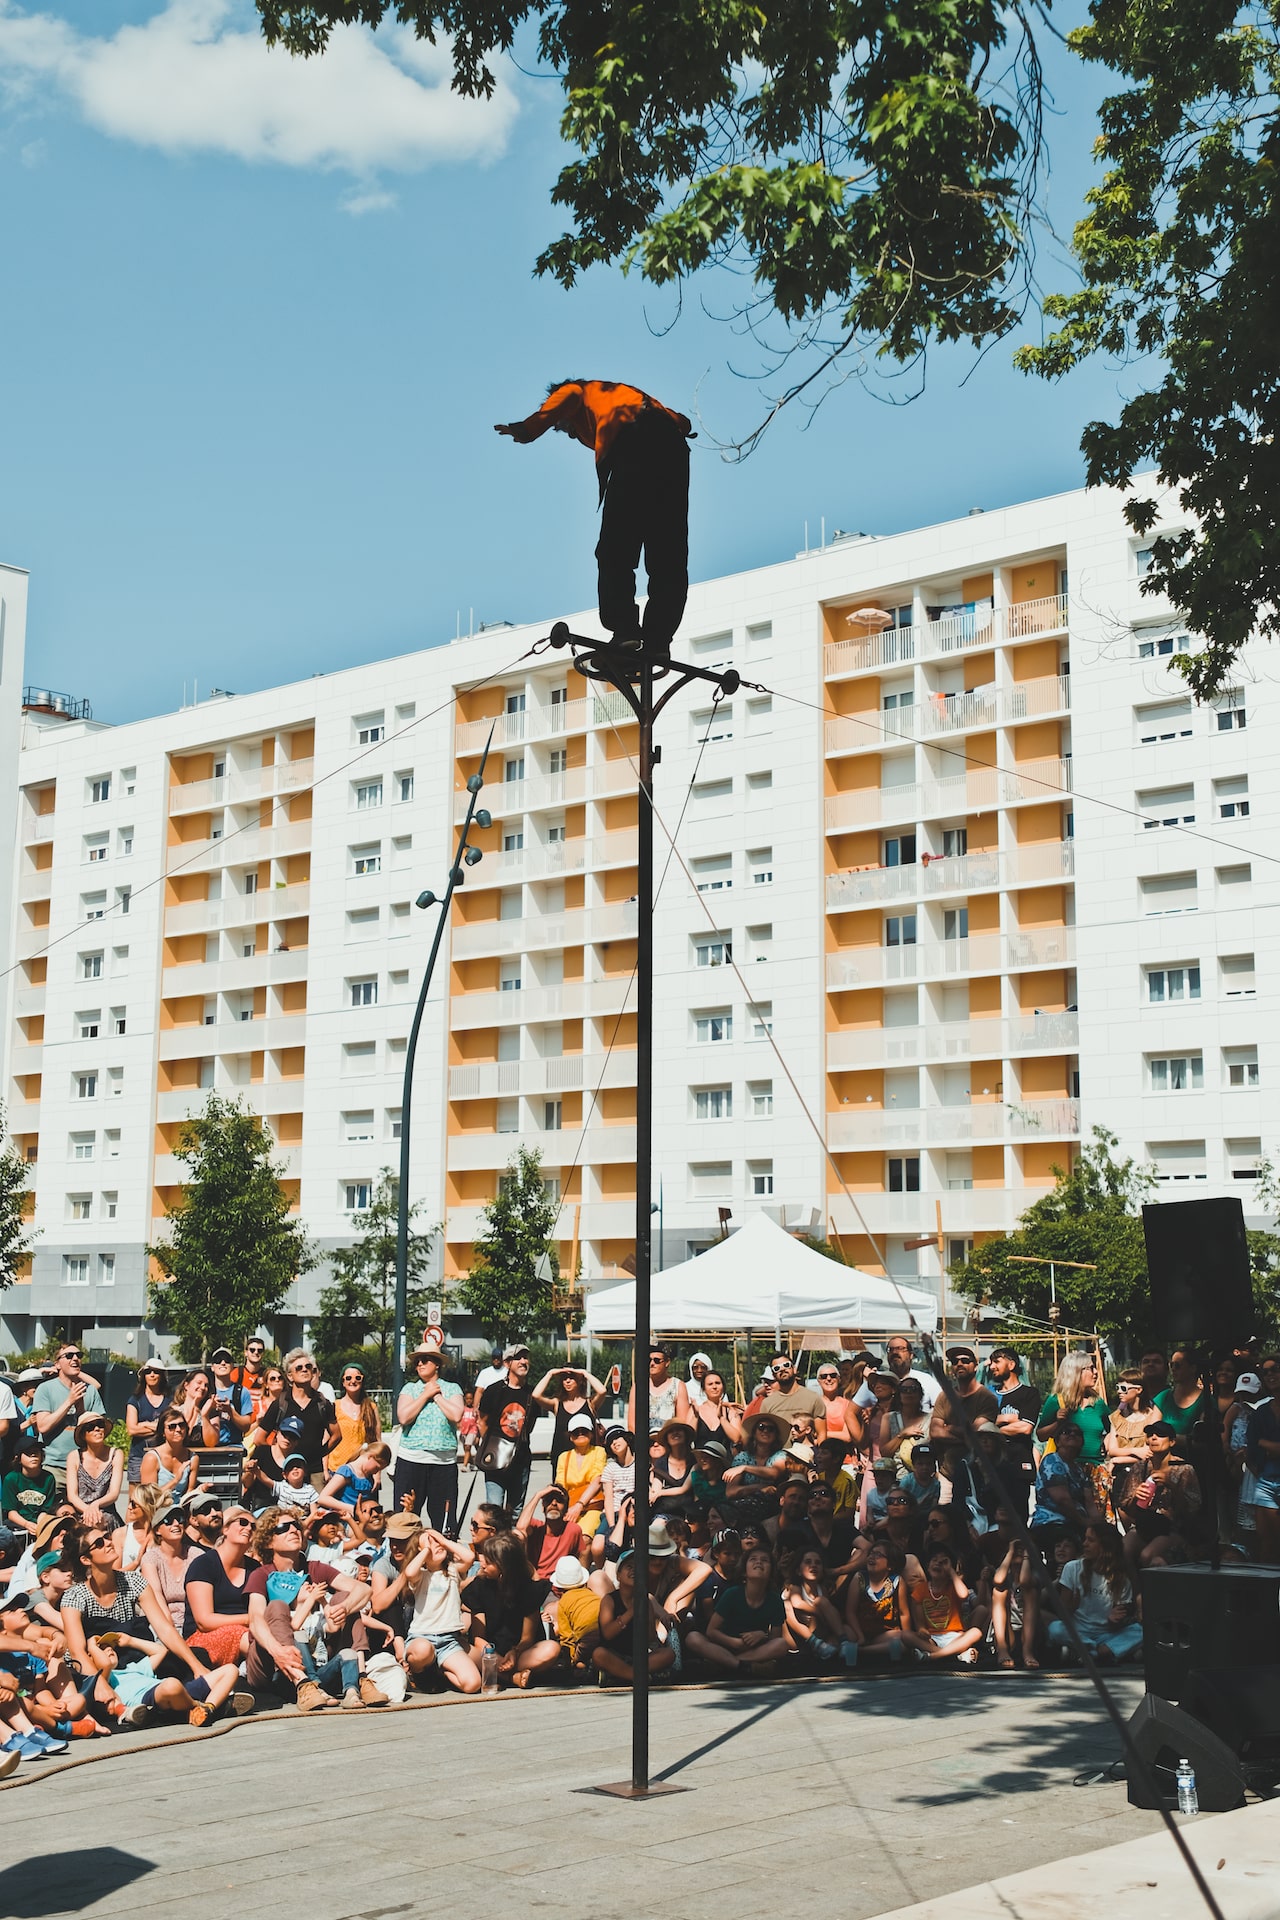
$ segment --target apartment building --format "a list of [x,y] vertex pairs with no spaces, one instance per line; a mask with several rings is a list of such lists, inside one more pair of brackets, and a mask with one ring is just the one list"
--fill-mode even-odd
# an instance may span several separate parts
[[[1079,492],[889,537],[839,536],[822,549],[694,587],[678,650],[703,666],[735,665],[745,684],[730,702],[695,684],[663,714],[657,784],[655,1250],[672,1265],[764,1206],[788,1223],[832,1232],[851,1260],[945,1288],[944,1267],[970,1244],[1008,1228],[1098,1122],[1178,1193],[1253,1192],[1274,1024],[1275,864],[1258,831],[1278,797],[1268,653],[1251,648],[1221,703],[1194,708],[1170,664],[1190,643],[1167,608],[1138,592],[1147,553],[1125,528],[1119,496]],[[23,576],[5,572],[0,699],[16,827],[0,871],[12,899],[1,1058],[11,1133],[31,1168],[38,1239],[28,1275],[0,1301],[4,1342],[18,1347],[56,1326],[119,1348],[145,1316],[146,1249],[181,1181],[176,1135],[210,1088],[241,1096],[272,1125],[291,1200],[323,1252],[351,1240],[380,1168],[398,1161],[404,1047],[434,921],[412,902],[445,879],[470,777],[487,749],[481,860],[458,895],[419,1045],[411,1170],[448,1281],[465,1272],[481,1211],[519,1143],[535,1146],[559,1203],[560,1262],[590,1282],[619,1274],[633,1244],[635,1133],[636,733],[626,704],[539,643],[551,625],[506,626],[421,652],[114,728],[97,725],[74,701],[29,689],[21,717]],[[323,1267],[296,1284],[278,1332],[300,1333],[326,1275]]]

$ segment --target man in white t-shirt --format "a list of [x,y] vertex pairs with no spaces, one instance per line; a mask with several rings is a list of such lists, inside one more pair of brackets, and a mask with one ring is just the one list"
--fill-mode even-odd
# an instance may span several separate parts
[[474,1389],[474,1402],[478,1406],[480,1397],[488,1386],[507,1379],[507,1369],[503,1363],[502,1350],[494,1348],[491,1355],[491,1364],[481,1369],[476,1378]]
[[[894,1375],[899,1381],[910,1376],[919,1381],[923,1398],[923,1412],[928,1415],[939,1392],[936,1380],[930,1373],[913,1367],[913,1349],[908,1336],[892,1336],[886,1344],[884,1369]],[[864,1383],[854,1396],[854,1404],[865,1409],[875,1404],[874,1395]]]

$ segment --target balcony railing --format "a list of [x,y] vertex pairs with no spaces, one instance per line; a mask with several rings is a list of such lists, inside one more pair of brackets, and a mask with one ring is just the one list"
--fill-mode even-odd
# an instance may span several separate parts
[[636,1084],[636,1058],[634,1050],[615,1050],[610,1052],[529,1058],[508,1062],[469,1063],[449,1068],[448,1093],[450,1100],[497,1097],[527,1097],[576,1091],[592,1092],[598,1087],[616,1087]]
[[619,1015],[628,1004],[635,1010],[630,972],[595,981],[570,981],[552,986],[527,985],[521,988],[452,993],[449,1004],[450,1029],[460,1031],[523,1023]]
[[635,1164],[636,1130],[634,1125],[605,1126],[593,1124],[585,1128],[566,1127],[558,1130],[532,1130],[509,1133],[482,1132],[450,1135],[446,1147],[447,1167],[452,1171],[504,1168],[521,1146],[541,1152],[544,1166],[553,1173],[556,1165]]
[[482,751],[493,725],[493,749],[551,737],[565,736],[619,723],[628,724],[635,718],[624,698],[617,694],[598,694],[585,698],[549,705],[535,703],[518,714],[501,714],[494,720],[486,719],[457,723],[454,734],[455,752],[458,758],[474,756]]
[[218,899],[177,903],[165,908],[164,929],[168,935],[256,925],[272,920],[293,919],[309,915],[311,890],[308,882],[262,889],[250,894],[231,892]]
[[973,651],[984,647],[1066,631],[1068,616],[1066,595],[1054,595],[1011,605],[999,613],[981,606],[912,627],[889,629],[882,633],[827,642],[825,650],[825,672],[829,679],[863,671]]
[[1075,1055],[1079,1046],[1079,1021],[1076,1013],[1053,1013],[1002,1020],[941,1021],[918,1025],[852,1029],[827,1034],[827,1071],[907,1064],[942,1064],[966,1060],[995,1060],[1045,1054]]
[[908,1108],[845,1107],[827,1113],[827,1144],[832,1150],[871,1149],[890,1151],[904,1147],[931,1147],[1034,1138],[1068,1138],[1079,1134],[1079,1104],[1073,1100],[1021,1103],[988,1102]]
[[952,856],[925,855],[919,862],[904,866],[866,868],[826,876],[827,911],[857,910],[887,902],[987,891],[997,888],[1049,882],[1074,875],[1074,841],[1034,843],[1004,852],[984,851]]
[[833,951],[826,956],[826,983],[829,990],[838,991],[881,983],[1074,964],[1075,954],[1074,928],[1053,927],[1015,932],[1006,938],[997,933],[981,933],[955,940],[925,941],[903,946],[864,945]]
[[456,960],[486,954],[499,955],[561,947],[572,947],[635,937],[638,927],[638,905],[628,901],[590,908],[556,913],[534,913],[525,918],[483,921],[457,925],[451,931],[452,954]]

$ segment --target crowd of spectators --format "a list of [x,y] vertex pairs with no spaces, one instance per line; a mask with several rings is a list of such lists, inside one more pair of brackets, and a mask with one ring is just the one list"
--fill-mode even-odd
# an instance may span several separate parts
[[[680,1375],[663,1345],[650,1350],[648,1432],[636,1434],[635,1398],[573,1365],[531,1381],[529,1349],[512,1344],[468,1387],[453,1378],[438,1329],[415,1350],[395,1409],[395,1458],[357,1363],[326,1388],[309,1353],[296,1349],[272,1367],[260,1338],[173,1378],[154,1361],[140,1368],[119,1447],[77,1345],[0,1391],[0,1773],[160,1716],[201,1725],[262,1703],[366,1711],[432,1688],[472,1695],[540,1683],[626,1685],[633,1674],[636,1553],[648,1566],[648,1667],[655,1678],[794,1675],[983,1664],[1030,1669],[1074,1658],[1069,1622],[1102,1662],[1141,1655],[1140,1571],[1209,1553],[1280,1564],[1280,1360],[1247,1348],[1216,1356],[1148,1351],[1104,1393],[1097,1353],[1067,1352],[1047,1398],[1025,1381],[1019,1352],[997,1345],[981,1368],[972,1345],[947,1347],[945,1387],[918,1363],[910,1340],[818,1364],[810,1387],[789,1352],[777,1351],[751,1396],[738,1401],[704,1352]],[[549,1419],[551,1482],[530,1492],[534,1423]],[[651,1519],[643,1540],[633,1526],[637,1471],[648,1475]],[[461,1503],[460,1462],[475,1469]]]

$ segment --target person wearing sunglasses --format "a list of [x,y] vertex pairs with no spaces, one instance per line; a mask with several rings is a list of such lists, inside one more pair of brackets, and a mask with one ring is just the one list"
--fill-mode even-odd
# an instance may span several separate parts
[[117,1503],[124,1480],[125,1461],[123,1450],[108,1446],[110,1424],[105,1413],[86,1411],[80,1415],[75,1427],[75,1444],[67,1456],[67,1499],[76,1509],[85,1524],[115,1527],[118,1523]]
[[[335,1704],[334,1691],[340,1689],[344,1708],[385,1704],[386,1697],[361,1673],[362,1656],[350,1643],[350,1621],[369,1603],[370,1587],[321,1560],[307,1558],[299,1517],[275,1507],[260,1515],[253,1536],[253,1552],[259,1564],[245,1581],[250,1639],[246,1664],[248,1683],[255,1691],[284,1682],[302,1712],[309,1713]],[[321,1667],[304,1632],[317,1610],[322,1610],[322,1633],[332,1651]]]
[[186,1608],[185,1580],[187,1568],[203,1549],[189,1536],[185,1511],[161,1496],[162,1504],[157,1507],[151,1522],[151,1539],[138,1565],[150,1589],[169,1614],[176,1631],[181,1632],[185,1620]]
[[[648,1430],[651,1435],[657,1433],[671,1420],[676,1419],[687,1425],[694,1425],[686,1383],[670,1373],[670,1353],[665,1347],[655,1344],[649,1350],[649,1409]],[[635,1434],[635,1387],[629,1393],[626,1428]]]
[[333,1405],[320,1390],[319,1375],[312,1354],[302,1349],[295,1349],[284,1355],[283,1367],[287,1384],[281,1399],[263,1406],[260,1427],[264,1434],[272,1436],[281,1420],[290,1417],[299,1421],[301,1430],[293,1451],[301,1452],[306,1460],[308,1473],[318,1490],[324,1483],[324,1460],[337,1446],[342,1435]]
[[131,1487],[140,1484],[142,1460],[148,1447],[155,1444],[169,1397],[166,1390],[167,1372],[158,1361],[150,1360],[138,1369],[133,1393],[126,1405],[125,1420],[129,1441],[127,1464],[127,1479]]
[[185,1578],[186,1604],[182,1631],[187,1643],[204,1652],[214,1666],[238,1662],[247,1654],[249,1625],[246,1583],[255,1563],[249,1552],[255,1524],[254,1517],[246,1506],[236,1505],[224,1511],[218,1542],[200,1551],[187,1566]]
[[142,1486],[159,1486],[173,1500],[179,1500],[195,1491],[200,1484],[196,1477],[198,1466],[197,1456],[190,1446],[190,1432],[186,1418],[172,1406],[163,1416],[160,1440],[144,1454],[140,1477]]
[[55,1358],[55,1374],[35,1389],[31,1409],[36,1431],[45,1444],[45,1466],[53,1474],[59,1491],[66,1486],[66,1461],[75,1444],[75,1425],[81,1414],[90,1411],[104,1415],[106,1410],[97,1385],[83,1374],[81,1349],[77,1343],[66,1343],[59,1349]]
[[381,1442],[382,1434],[378,1405],[366,1392],[364,1370],[357,1362],[347,1362],[341,1370],[341,1392],[334,1405],[334,1415],[342,1437],[326,1458],[326,1468],[330,1477],[352,1462],[368,1447]]

